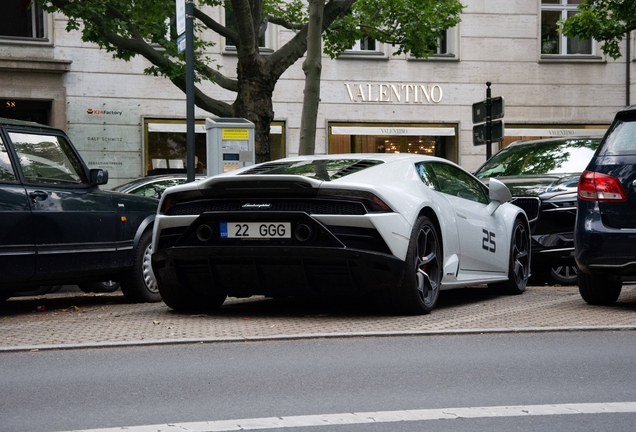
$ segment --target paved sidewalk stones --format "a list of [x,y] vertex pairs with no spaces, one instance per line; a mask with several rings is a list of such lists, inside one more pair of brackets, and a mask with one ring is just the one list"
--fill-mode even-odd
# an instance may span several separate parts
[[370,301],[360,298],[296,298],[274,299],[259,297],[244,299],[229,299],[216,313],[202,314],[175,313],[163,303],[143,304],[128,304],[120,292],[109,294],[88,294],[76,293],[54,294],[38,297],[13,298],[0,304],[0,351],[27,350],[74,347],[87,347],[166,343],[250,340],[277,338],[348,336],[352,335],[413,334],[512,331],[588,330],[598,328],[607,328],[636,330],[636,285],[626,285],[616,305],[608,307],[589,306],[581,299],[576,286],[553,286],[531,287],[521,296],[498,296],[483,288],[442,291],[438,306],[431,314],[423,316],[389,316],[381,314]]

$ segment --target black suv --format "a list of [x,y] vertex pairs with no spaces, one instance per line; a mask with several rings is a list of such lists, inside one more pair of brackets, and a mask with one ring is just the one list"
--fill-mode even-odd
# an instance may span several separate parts
[[575,229],[575,259],[579,268],[578,279],[579,290],[582,297],[587,303],[596,305],[611,304],[618,300],[624,281],[636,281],[636,106],[632,106],[618,112],[615,118],[586,169],[582,174],[578,186],[578,207]]
[[89,169],[63,131],[35,123],[0,118],[0,299],[4,300],[21,291],[30,291],[39,286],[46,285],[76,284],[88,292],[92,286],[108,280],[120,282],[122,291],[128,300],[136,302],[159,301],[160,297],[150,265],[152,228],[158,203],[156,199],[100,190],[98,186],[108,183],[108,171],[101,169]]

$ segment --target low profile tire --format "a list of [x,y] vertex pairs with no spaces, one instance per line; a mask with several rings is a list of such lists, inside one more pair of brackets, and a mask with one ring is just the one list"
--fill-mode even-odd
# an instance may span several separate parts
[[151,265],[152,243],[151,245],[152,235],[151,229],[142,234],[141,238],[134,251],[133,262],[133,266],[125,272],[121,281],[121,289],[127,300],[134,303],[153,302],[161,301],[161,297]]
[[160,284],[159,289],[163,300],[166,305],[172,309],[179,312],[210,312],[219,309],[227,298],[227,294],[206,294],[193,292],[183,286],[170,284]]
[[551,284],[569,285],[573,285],[577,284],[578,276],[577,278],[578,269],[573,265],[564,265],[562,266],[556,266],[551,268],[550,273],[549,280]]
[[614,304],[620,295],[622,288],[622,282],[609,279],[606,275],[598,274],[587,274],[580,271],[578,273],[578,285],[580,294],[584,301],[591,305],[610,305]]
[[116,291],[120,288],[120,284],[117,282],[108,280],[104,282],[86,283],[79,284],[78,286],[82,292],[87,293],[111,293]]
[[496,291],[503,294],[512,295],[518,295],[523,293],[526,289],[528,281],[530,265],[530,248],[528,232],[524,223],[518,218],[513,226],[508,276],[508,281],[489,285]]
[[387,301],[384,305],[392,312],[409,315],[421,315],[430,313],[437,303],[443,273],[442,262],[442,246],[440,236],[434,223],[427,217],[422,216],[417,219],[413,229],[405,262],[405,270],[402,282],[395,290],[386,292],[386,298],[381,296],[380,301]]

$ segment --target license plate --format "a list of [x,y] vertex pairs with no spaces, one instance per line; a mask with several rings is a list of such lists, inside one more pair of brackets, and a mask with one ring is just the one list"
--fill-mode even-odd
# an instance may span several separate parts
[[220,222],[220,238],[250,239],[261,239],[284,238],[291,238],[291,223],[287,222]]

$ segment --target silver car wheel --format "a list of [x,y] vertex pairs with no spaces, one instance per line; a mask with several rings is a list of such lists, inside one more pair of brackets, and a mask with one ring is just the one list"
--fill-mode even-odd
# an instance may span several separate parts
[[152,244],[149,244],[145,251],[144,251],[142,267],[142,271],[144,282],[149,291],[153,293],[157,293],[159,292],[155,276],[151,266]]

